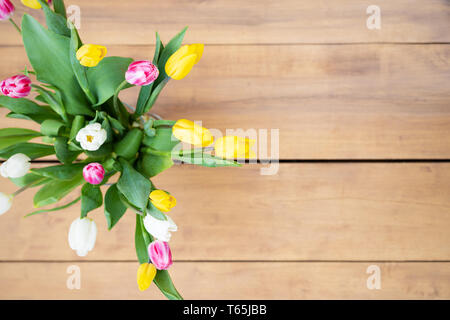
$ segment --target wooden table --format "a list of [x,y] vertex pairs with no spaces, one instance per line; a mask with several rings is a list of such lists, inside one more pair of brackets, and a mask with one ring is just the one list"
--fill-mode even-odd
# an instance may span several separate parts
[[[81,36],[85,42],[107,45],[109,56],[118,55],[142,59],[152,59],[155,29],[165,42],[185,25],[190,25],[184,43],[206,43],[204,57],[185,80],[170,82],[153,110],[165,118],[202,120],[208,128],[279,129],[280,166],[277,175],[260,175],[261,164],[249,164],[240,169],[217,169],[177,166],[157,177],[156,182],[176,196],[179,204],[171,215],[180,227],[171,243],[175,261],[171,271],[176,285],[185,298],[220,299],[441,299],[450,297],[450,6],[447,0],[376,0],[381,10],[381,29],[369,30],[366,25],[368,4],[357,0],[334,1],[280,0],[220,0],[112,1],[70,0],[81,8]],[[79,205],[65,211],[22,219],[32,208],[32,190],[17,198],[14,208],[0,219],[0,298],[55,299],[157,299],[163,297],[155,287],[143,293],[138,291],[135,278],[137,265],[134,249],[134,214],[130,211],[112,231],[107,231],[102,210],[91,213],[99,228],[95,250],[85,258],[79,258],[67,245],[69,223],[79,215]],[[20,72],[28,63],[19,36],[11,26],[5,23],[0,26],[1,51],[0,72],[2,79]],[[82,275],[81,290],[66,289],[67,267],[79,265]],[[381,289],[367,289],[368,266],[378,266],[381,273]],[[0,128],[31,126],[28,122],[4,118],[8,111],[0,109]],[[130,89],[121,94],[126,102],[135,104],[137,90]],[[13,193],[13,184],[3,179],[0,191]],[[19,10],[16,19],[25,11],[19,1],[13,1]]]

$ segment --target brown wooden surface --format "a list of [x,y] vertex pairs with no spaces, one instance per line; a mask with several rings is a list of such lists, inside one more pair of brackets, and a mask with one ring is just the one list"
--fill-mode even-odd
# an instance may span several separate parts
[[[450,80],[450,6],[447,0],[381,0],[376,3],[381,9],[381,30],[367,30],[367,4],[360,1],[252,0],[243,2],[235,0],[99,1],[74,0],[69,3],[81,6],[81,36],[84,42],[108,45],[108,55],[128,56],[137,59],[149,59],[153,56],[154,31],[158,30],[165,42],[186,25],[190,26],[184,43],[205,42],[205,55],[189,76],[181,81],[171,81],[152,110],[165,118],[201,120],[209,128],[280,129],[280,158],[292,161],[281,163],[278,175],[260,176],[261,165],[248,165],[240,169],[213,169],[177,166],[155,178],[154,182],[177,197],[178,205],[170,215],[180,227],[170,241],[175,261],[171,274],[177,287],[187,299],[450,299],[450,291]],[[163,295],[154,287],[144,293],[138,292],[135,279],[137,264],[134,249],[134,215],[130,211],[112,231],[107,231],[101,208],[92,213],[99,230],[95,249],[85,258],[78,258],[67,244],[69,223],[79,215],[79,205],[67,210],[23,219],[23,215],[32,211],[32,190],[17,197],[11,211],[0,217],[0,288],[0,299],[108,299],[160,299]],[[28,63],[18,35],[10,25],[0,24],[0,79],[19,73]],[[69,290],[66,286],[68,265],[81,266],[82,290]],[[368,290],[366,268],[377,264],[381,269],[381,290]],[[36,127],[25,121],[4,118],[8,111],[0,107],[0,127]],[[16,21],[24,11],[43,18],[41,12],[24,8],[19,1],[13,0],[17,8]],[[135,104],[137,89],[129,89],[120,95],[127,103]],[[9,181],[2,180],[0,191],[11,193],[16,189]],[[408,162],[390,162],[385,159],[400,159]]]

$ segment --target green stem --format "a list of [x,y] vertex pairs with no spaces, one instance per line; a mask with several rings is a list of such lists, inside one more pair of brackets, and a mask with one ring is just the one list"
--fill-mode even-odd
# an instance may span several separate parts
[[15,191],[12,195],[14,197],[18,195],[34,185],[39,183],[46,179],[46,177],[42,177],[42,178],[28,184]]
[[128,83],[125,79],[117,88],[114,95],[113,102],[114,109],[116,113],[117,116],[125,126],[127,125],[125,120],[125,124],[124,121],[124,120],[118,104],[118,96],[120,92]]
[[21,34],[21,30],[19,26],[16,24],[12,18],[9,18],[9,20],[20,34]]

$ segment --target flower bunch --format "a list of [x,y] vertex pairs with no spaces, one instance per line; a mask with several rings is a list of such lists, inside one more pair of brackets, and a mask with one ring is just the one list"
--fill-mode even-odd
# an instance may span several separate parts
[[[175,161],[209,167],[240,166],[234,159],[254,157],[253,141],[239,137],[227,136],[215,139],[209,130],[189,120],[183,119],[176,121],[153,118],[147,114],[170,79],[180,80],[187,76],[202,57],[204,44],[181,45],[187,28],[183,29],[164,46],[157,32],[154,59],[135,61],[130,58],[107,56],[107,47],[95,44],[83,44],[77,31],[67,19],[63,0],[22,0],[23,4],[35,9],[43,9],[46,19],[47,29],[27,13],[23,16],[20,29],[11,18],[15,7],[7,0],[0,0],[0,20],[9,19],[21,34],[31,69],[0,82],[0,105],[10,110],[8,117],[32,121],[39,127],[39,131],[20,128],[0,128],[0,157],[6,160],[0,165],[0,175],[11,180],[21,189],[11,195],[0,193],[0,215],[6,213],[11,207],[14,197],[27,188],[39,188],[32,199],[37,210],[27,216],[64,209],[81,202],[81,214],[70,226],[68,236],[69,246],[80,256],[85,256],[94,248],[97,236],[97,226],[90,214],[93,210],[103,206],[108,228],[112,229],[127,212],[136,216],[135,246],[139,265],[137,279],[139,290],[146,290],[153,281],[169,299],[182,299],[171,280],[167,270],[172,264],[172,255],[169,243],[172,233],[179,229],[168,214],[177,204],[176,198],[167,191],[159,189],[150,179],[172,166]],[[132,86],[140,86],[140,92],[135,107],[129,106],[120,100],[119,92]],[[33,168],[31,160],[54,155],[62,164],[45,167]],[[80,187],[82,193],[74,200],[50,207]],[[182,142],[189,145],[189,149],[181,148]],[[41,138],[41,142],[29,141]]]

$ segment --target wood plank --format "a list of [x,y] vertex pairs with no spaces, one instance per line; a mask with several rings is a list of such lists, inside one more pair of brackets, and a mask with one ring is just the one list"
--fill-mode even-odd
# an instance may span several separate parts
[[[163,39],[167,41],[186,25],[190,26],[186,39],[190,42],[197,42],[221,44],[312,43],[397,42],[450,42],[449,25],[450,6],[446,0],[379,0],[375,3],[381,8],[381,30],[369,30],[365,24],[369,15],[365,13],[370,4],[355,0],[340,1],[338,5],[330,1],[286,0],[275,1],[265,0],[251,0],[243,2],[238,0],[217,0],[209,1],[175,0],[160,2],[141,0],[133,0],[133,5],[119,0],[110,0],[106,5],[104,1],[72,0],[67,5],[78,5],[81,10],[81,34],[87,43],[122,44],[153,44],[155,40],[154,32],[159,31]],[[9,45],[20,43],[20,39],[11,25],[5,25],[0,28],[1,43]],[[18,3],[16,18],[24,12],[43,16],[40,12],[27,8]]]
[[[206,127],[221,129],[225,134],[225,129],[280,129],[280,158],[285,159],[347,159],[424,158],[450,158],[450,92],[447,85],[450,80],[450,45],[347,45],[337,46],[331,45],[301,46],[207,46],[203,59],[184,81],[172,81],[161,95],[153,110],[166,118],[176,119],[185,117],[195,120],[202,120]],[[14,74],[23,69],[26,62],[23,48],[10,47],[1,49],[8,58],[0,61],[0,78]],[[137,59],[150,58],[152,47],[114,46],[109,48],[110,55],[132,56]],[[6,119],[2,116],[7,112],[0,109],[0,127],[24,125],[25,121]],[[134,88],[124,91],[122,97],[134,106],[138,90]]]
[[[450,263],[377,263],[381,271],[381,290],[367,290],[366,281],[369,276],[366,271],[370,263],[208,263],[189,262],[174,264],[171,269],[172,276],[177,287],[185,299],[368,299],[450,299]],[[137,263],[126,262],[106,263],[76,263],[81,273],[81,289],[69,290],[66,285],[69,275],[66,270],[74,263],[0,263],[0,286],[9,289],[0,291],[0,299],[163,299],[162,295],[154,285],[146,291],[140,293],[135,282]]]
[[[153,180],[158,187],[171,192],[178,199],[178,206],[169,214],[179,226],[179,231],[173,234],[171,245],[175,260],[389,260],[450,260],[450,163],[399,163],[377,164],[333,163],[306,164],[281,164],[277,176],[260,176],[260,165],[249,165],[242,168],[201,168],[184,165],[173,167]],[[16,199],[13,209],[0,217],[0,260],[80,260],[67,244],[67,234],[71,221],[80,215],[79,205],[61,212],[45,214],[24,219],[23,215],[32,211],[33,190],[29,190]],[[95,249],[84,260],[135,260],[134,241],[135,215],[129,210],[112,232],[107,230],[102,210],[97,210],[89,215],[96,221],[99,229]],[[11,192],[15,189],[4,179],[0,191]],[[75,192],[67,201],[75,199]]]

